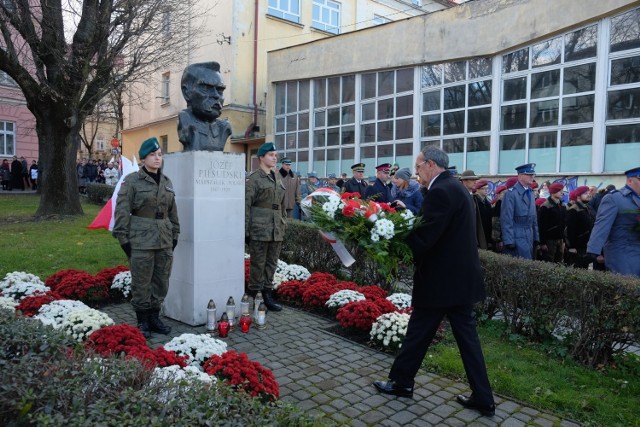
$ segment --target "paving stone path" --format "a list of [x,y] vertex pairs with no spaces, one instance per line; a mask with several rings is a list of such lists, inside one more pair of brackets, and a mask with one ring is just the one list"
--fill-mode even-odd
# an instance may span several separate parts
[[[353,342],[326,331],[336,322],[285,306],[281,313],[269,313],[267,317],[267,329],[260,331],[253,329],[246,335],[235,329],[226,340],[230,349],[246,352],[251,360],[257,361],[273,371],[280,386],[280,399],[293,403],[308,413],[319,417],[326,425],[365,426],[550,426],[574,427],[580,424],[496,396],[496,416],[489,418],[480,416],[478,412],[464,408],[455,401],[456,395],[469,393],[468,385],[439,375],[422,372],[417,376],[413,399],[399,398],[378,394],[372,386],[373,381],[385,379],[393,360],[392,356]],[[173,329],[169,336],[154,334],[149,341],[149,346],[156,347],[183,333],[205,333],[205,326],[193,327],[166,318],[166,321]],[[135,315],[127,303],[103,308],[117,323],[135,324]]]

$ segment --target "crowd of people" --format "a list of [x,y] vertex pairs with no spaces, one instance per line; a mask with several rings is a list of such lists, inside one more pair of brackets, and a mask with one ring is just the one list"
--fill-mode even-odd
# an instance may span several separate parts
[[14,156],[11,162],[7,159],[3,159],[0,169],[0,174],[2,190],[11,191],[14,189],[24,191],[28,189],[35,190],[37,189],[38,179],[38,162],[33,159],[30,166],[24,156],[19,157]]
[[120,177],[120,172],[113,162],[104,160],[83,159],[79,159],[76,164],[76,168],[78,183],[78,189],[81,194],[86,194],[86,188],[89,183],[99,183],[114,186],[116,185]]

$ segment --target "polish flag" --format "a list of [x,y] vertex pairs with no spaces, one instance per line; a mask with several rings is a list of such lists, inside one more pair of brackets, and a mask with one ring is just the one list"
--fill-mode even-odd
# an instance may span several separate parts
[[89,229],[96,229],[103,228],[109,231],[112,231],[114,226],[114,215],[117,198],[117,195],[124,180],[127,175],[138,170],[137,161],[134,154],[133,162],[124,157],[121,157],[120,168],[121,176],[114,189],[112,197],[107,202],[89,226],[86,227]]

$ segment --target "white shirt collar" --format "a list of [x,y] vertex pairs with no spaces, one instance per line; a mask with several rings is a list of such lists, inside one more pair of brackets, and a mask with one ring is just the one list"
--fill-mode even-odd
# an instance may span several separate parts
[[433,178],[432,179],[430,182],[428,188],[427,186],[428,191],[431,187],[433,183],[436,179],[442,172],[439,173]]

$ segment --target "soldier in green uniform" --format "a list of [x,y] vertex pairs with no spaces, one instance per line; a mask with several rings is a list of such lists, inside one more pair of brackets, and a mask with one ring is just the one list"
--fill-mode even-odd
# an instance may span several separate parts
[[273,296],[273,278],[285,233],[286,223],[286,210],[284,204],[286,190],[281,181],[280,174],[274,173],[274,168],[277,162],[277,153],[273,142],[268,142],[259,147],[257,154],[259,161],[259,168],[248,176],[246,184],[245,207],[245,241],[249,244],[250,262],[249,281],[248,286],[250,291],[255,294],[258,290],[263,292],[265,306],[271,311],[279,311],[283,308],[275,302]]
[[136,313],[139,328],[148,339],[153,331],[166,335],[172,330],[159,319],[160,309],[168,290],[174,250],[177,244],[180,228],[172,181],[162,173],[162,151],[156,137],[144,141],[139,151],[139,155],[143,166],[139,171],[128,175],[122,185],[117,197],[113,234],[128,257],[132,279],[132,297],[131,304]]

